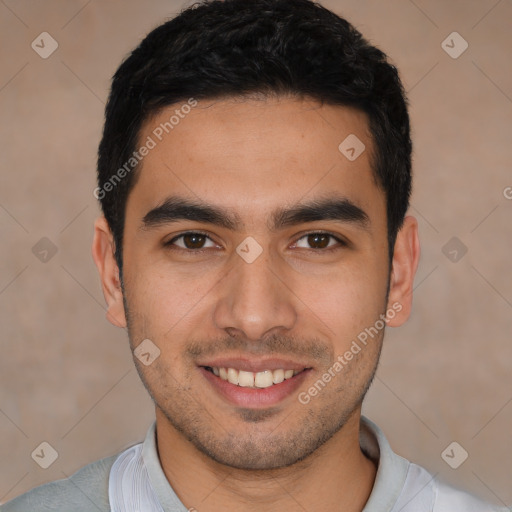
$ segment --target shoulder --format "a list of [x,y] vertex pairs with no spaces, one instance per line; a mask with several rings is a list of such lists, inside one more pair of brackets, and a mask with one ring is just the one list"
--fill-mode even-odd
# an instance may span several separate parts
[[1,506],[1,512],[47,512],[51,511],[56,512],[63,511],[84,512],[94,510],[109,512],[108,487],[109,474],[111,466],[119,455],[114,455],[89,464],[82,468],[68,478],[48,483],[35,488]]
[[509,508],[489,504],[470,494],[458,489],[452,487],[442,482],[437,482],[436,489],[435,506],[432,512],[444,512],[456,510],[464,510],[464,512],[509,512]]
[[408,473],[401,497],[397,505],[396,509],[405,512],[410,510],[414,511],[451,512],[455,511],[474,512],[509,512],[509,509],[489,504],[470,494],[462,490],[453,487],[438,479],[424,468],[414,463],[410,463]]
[[360,440],[362,450],[370,458],[379,462],[374,487],[366,506],[363,512],[377,512],[384,509],[394,512],[512,512],[512,509],[489,504],[464,491],[451,487],[421,466],[411,462],[395,453],[391,448],[384,434],[376,424],[362,416]]

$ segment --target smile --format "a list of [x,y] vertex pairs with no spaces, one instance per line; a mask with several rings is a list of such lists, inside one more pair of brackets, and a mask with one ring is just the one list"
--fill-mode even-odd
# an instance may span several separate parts
[[292,360],[288,358],[266,358],[252,359],[241,357],[219,356],[214,359],[195,362],[199,371],[207,383],[207,388],[223,400],[238,407],[259,409],[273,407],[294,396],[314,369],[306,361]]
[[291,369],[285,370],[284,369],[266,370],[255,372],[240,370],[234,368],[216,367],[204,367],[209,371],[222,380],[241,387],[250,388],[267,388],[276,385],[301,373],[305,369],[299,369],[295,370]]

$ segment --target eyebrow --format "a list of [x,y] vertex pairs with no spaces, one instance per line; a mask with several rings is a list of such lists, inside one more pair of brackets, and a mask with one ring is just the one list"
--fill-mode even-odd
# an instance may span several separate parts
[[[284,207],[278,208],[271,213],[268,228],[273,231],[304,223],[326,220],[331,220],[350,224],[365,230],[369,230],[370,222],[368,214],[361,208],[345,197],[329,197],[313,200],[306,203],[301,203],[288,208]],[[233,231],[241,231],[245,227],[239,215],[228,209],[224,209],[210,204],[175,196],[170,196],[162,203],[145,214],[140,227],[141,230],[149,230],[169,223],[186,220],[215,225]]]

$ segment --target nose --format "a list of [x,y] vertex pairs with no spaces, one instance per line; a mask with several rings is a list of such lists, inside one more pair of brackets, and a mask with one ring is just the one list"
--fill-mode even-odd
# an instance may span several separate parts
[[225,278],[220,282],[221,289],[220,298],[216,304],[214,318],[217,327],[223,329],[231,336],[239,336],[252,341],[258,341],[267,336],[292,329],[297,319],[296,298],[284,275],[283,266],[274,261],[268,250],[264,250],[262,254],[252,263],[248,263],[236,255],[234,266]]

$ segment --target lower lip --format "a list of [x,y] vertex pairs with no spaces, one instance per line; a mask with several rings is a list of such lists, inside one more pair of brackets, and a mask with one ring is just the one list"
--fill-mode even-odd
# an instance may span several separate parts
[[255,409],[269,407],[277,404],[296,392],[311,370],[307,369],[289,379],[284,380],[282,383],[276,384],[266,388],[251,388],[235,385],[218,377],[203,367],[199,367],[202,374],[212,386],[216,392],[232,404],[242,407]]

